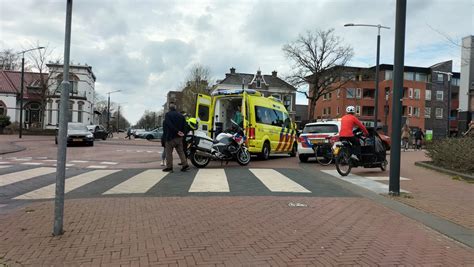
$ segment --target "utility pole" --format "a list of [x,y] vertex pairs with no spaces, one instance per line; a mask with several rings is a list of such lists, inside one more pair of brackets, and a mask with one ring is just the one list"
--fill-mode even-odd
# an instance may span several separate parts
[[58,138],[57,165],[56,170],[56,185],[55,196],[54,219],[53,235],[57,236],[63,234],[64,201],[66,156],[67,150],[67,136],[68,118],[69,114],[68,110],[69,106],[69,89],[70,85],[69,80],[70,45],[71,39],[71,33],[72,11],[73,0],[67,0],[67,9],[66,18],[65,37],[64,54],[63,75],[63,79],[61,86],[60,115]]
[[393,128],[391,134],[392,143],[390,163],[389,194],[395,196],[399,196],[400,192],[400,164],[401,134],[400,136],[401,128],[401,121],[402,99],[401,99],[403,87],[404,73],[404,53],[405,39],[406,17],[406,0],[397,0],[396,4],[395,39],[394,67],[393,78],[392,118],[392,122]]

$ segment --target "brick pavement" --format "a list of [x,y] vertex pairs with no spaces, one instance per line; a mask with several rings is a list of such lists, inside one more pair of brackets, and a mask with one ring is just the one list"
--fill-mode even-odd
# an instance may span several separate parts
[[[26,209],[0,216],[0,262],[13,266],[19,265],[148,266],[288,266],[381,265],[474,266],[474,250],[451,240],[419,223],[366,199],[358,198],[259,197],[188,197],[184,198],[117,198],[68,200],[65,207],[65,234],[60,237],[51,237],[52,227],[53,201],[30,204]],[[308,207],[289,207],[288,202],[302,202]]]

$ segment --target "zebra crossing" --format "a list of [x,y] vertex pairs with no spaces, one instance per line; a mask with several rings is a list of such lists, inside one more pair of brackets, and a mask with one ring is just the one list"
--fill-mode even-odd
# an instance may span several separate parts
[[[314,185],[306,181],[305,186],[303,180],[295,181],[295,177],[303,175],[284,173],[295,171],[282,169],[238,169],[209,168],[205,169],[193,169],[188,172],[165,173],[160,169],[69,169],[66,174],[65,191],[66,197],[70,196],[77,197],[85,196],[90,197],[132,195],[168,196],[192,194],[203,195],[209,194],[234,195],[312,195]],[[55,168],[49,167],[27,166],[20,166],[25,169],[18,170],[19,166],[2,165],[6,168],[0,169],[0,200],[41,200],[55,198]],[[12,168],[11,172],[7,171]]]

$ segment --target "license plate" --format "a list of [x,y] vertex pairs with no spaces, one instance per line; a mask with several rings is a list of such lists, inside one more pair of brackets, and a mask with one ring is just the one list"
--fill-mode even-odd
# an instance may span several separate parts
[[326,139],[315,139],[311,140],[312,145],[313,144],[317,144],[324,143],[324,140]]
[[76,142],[81,142],[84,140],[80,139],[74,139],[71,141]]

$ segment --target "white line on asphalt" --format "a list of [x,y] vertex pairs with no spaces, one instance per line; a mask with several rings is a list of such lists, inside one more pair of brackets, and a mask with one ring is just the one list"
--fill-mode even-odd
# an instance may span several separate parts
[[0,169],[4,168],[8,168],[12,166],[10,165],[0,165]]
[[36,168],[17,172],[1,175],[0,176],[0,186],[3,186],[17,182],[25,180],[44,175],[52,173],[53,173],[57,170],[55,168],[47,167],[38,167],[40,168]]
[[48,158],[46,157],[35,157],[35,159],[39,160],[43,160]]
[[20,164],[24,165],[29,165],[36,166],[41,165],[44,163],[32,162],[27,162],[23,163]]
[[[89,172],[83,173],[79,175],[66,179],[65,184],[65,194],[73,190],[90,183],[106,176],[114,173],[120,170],[95,170]],[[55,194],[55,190],[56,184],[54,183],[49,185],[27,193],[16,197],[13,199],[45,199],[54,198]]]
[[104,169],[108,167],[109,166],[97,165],[91,165],[86,168],[97,169]]
[[196,175],[192,184],[188,192],[230,192],[229,187],[226,175],[224,169],[200,169]]
[[16,158],[12,160],[19,161],[28,161],[33,159],[30,157],[26,157],[24,158]]
[[0,162],[0,164],[9,164],[9,162]]
[[99,164],[108,165],[116,165],[119,163],[115,162],[102,162]]
[[[376,181],[389,181],[389,177],[387,176],[381,176],[379,177],[363,177],[365,178]],[[410,180],[409,178],[401,177],[400,176],[400,180]]]
[[49,162],[55,162],[58,160],[47,159],[49,160],[44,160],[42,161]]
[[[340,176],[338,172],[335,170],[322,170],[322,172],[326,173],[340,179],[351,183],[367,189],[374,192],[378,194],[386,194],[389,192],[388,189],[388,184],[384,184],[367,178],[365,177],[353,174],[349,174],[348,176]],[[399,190],[402,192],[409,193],[409,191],[403,190]]]
[[103,193],[104,194],[126,194],[141,193],[145,193],[151,188],[165,177],[168,173],[163,172],[161,169],[153,169],[151,170],[147,170],[138,174]]
[[273,169],[249,169],[269,190],[273,192],[289,192],[308,193],[312,192],[280,173]]
[[73,160],[69,162],[74,163],[86,163],[90,161],[78,160]]

